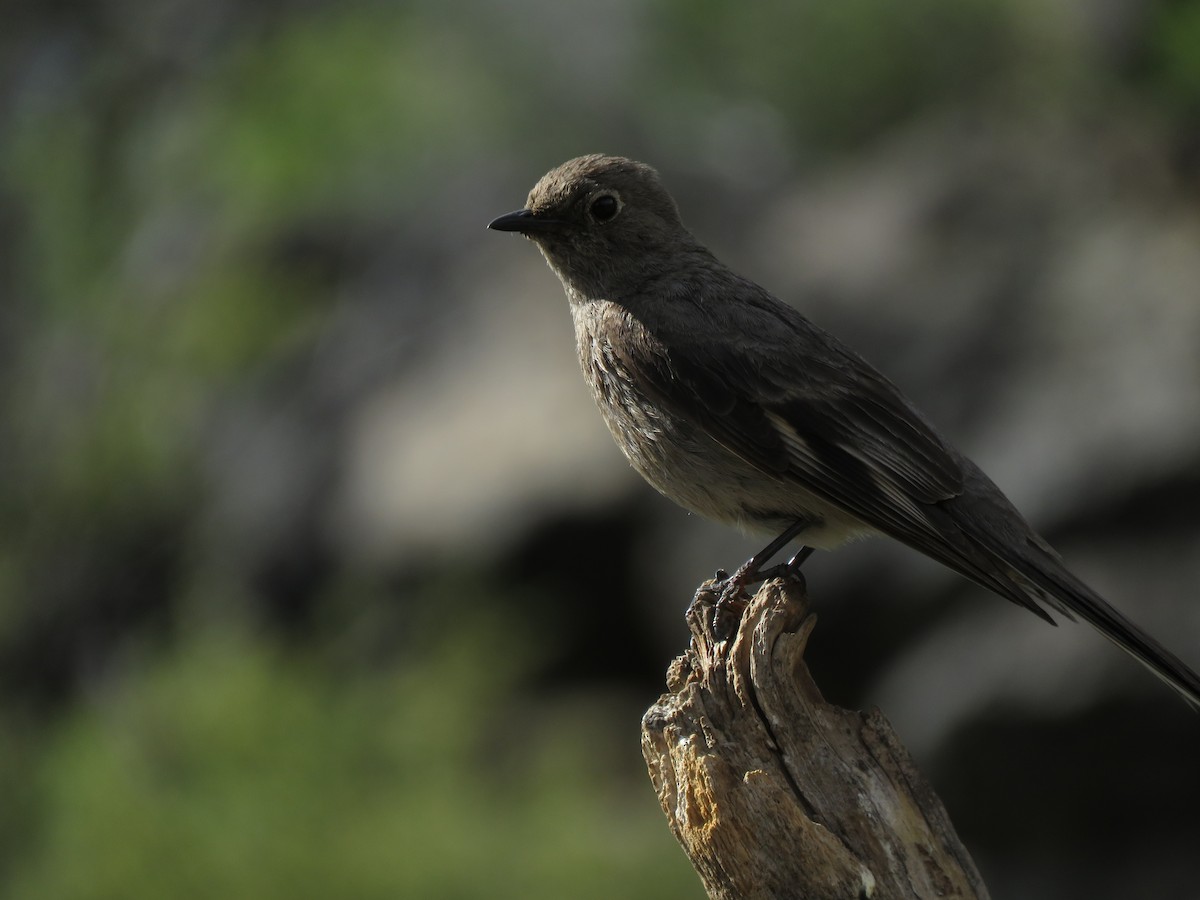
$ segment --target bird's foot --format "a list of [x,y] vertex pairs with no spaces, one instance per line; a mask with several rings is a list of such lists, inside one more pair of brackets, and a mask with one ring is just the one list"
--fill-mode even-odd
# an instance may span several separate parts
[[712,617],[712,631],[715,638],[719,641],[727,640],[736,632],[738,624],[748,604],[748,599],[741,593],[731,595],[723,594],[714,607]]
[[786,562],[767,569],[761,569],[762,555],[757,555],[746,562],[731,575],[722,569],[717,570],[713,589],[719,593],[713,609],[712,627],[714,635],[721,641],[732,634],[749,601],[745,588],[749,585],[756,584],[774,578],[781,578],[804,585],[805,581],[801,571],[802,564],[814,552],[812,547],[801,547],[793,557]]
[[718,598],[713,608],[712,626],[714,635],[719,640],[723,640],[732,635],[748,603],[745,586],[756,579],[757,567],[751,559],[731,575],[721,568],[716,574]]
[[802,586],[806,584],[802,571],[802,566],[805,560],[814,552],[814,548],[805,546],[800,548],[794,556],[786,562],[761,571],[756,574],[755,579],[759,581],[765,581],[774,578],[780,578],[798,583]]

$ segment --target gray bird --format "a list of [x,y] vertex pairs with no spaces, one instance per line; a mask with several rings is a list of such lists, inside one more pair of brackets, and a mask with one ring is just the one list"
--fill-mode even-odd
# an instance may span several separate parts
[[[662,494],[697,514],[747,530],[776,532],[779,536],[728,579],[726,594],[774,572],[798,567],[814,547],[827,550],[859,536],[882,534],[906,544],[1054,624],[1043,604],[1070,618],[1081,617],[1153,671],[1195,707],[1200,708],[1200,676],[1080,581],[983,472],[942,438],[896,387],[857,354],[753,282],[726,268],[683,227],[676,205],[652,167],[620,157],[592,155],[571,160],[547,173],[529,193],[526,208],[498,217],[488,228],[522,233],[537,245],[569,296],[582,371],[614,439],[637,471]],[[784,566],[764,572],[765,562],[800,535],[805,546]]]

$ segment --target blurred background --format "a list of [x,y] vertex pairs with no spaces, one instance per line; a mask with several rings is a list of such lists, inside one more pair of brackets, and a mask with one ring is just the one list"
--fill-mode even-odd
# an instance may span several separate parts
[[[703,578],[741,562],[759,543],[691,518],[646,488],[614,449],[577,371],[566,299],[532,245],[484,225],[517,207],[542,172],[572,156],[602,150],[658,166],[692,230],[727,262],[794,303],[876,363],[1001,484],[1079,573],[1192,664],[1200,660],[1200,3],[1195,0],[851,0],[732,4],[695,0],[381,2],[297,0],[9,0],[0,37],[0,896],[17,898],[702,897],[698,882],[669,834],[639,757],[639,719],[686,640],[682,611]],[[1200,721],[1172,693],[1084,626],[1048,626],[903,549],[875,541],[813,558],[805,569],[820,618],[809,657],[831,701],[883,708],[938,791],[996,898],[1200,897]]]

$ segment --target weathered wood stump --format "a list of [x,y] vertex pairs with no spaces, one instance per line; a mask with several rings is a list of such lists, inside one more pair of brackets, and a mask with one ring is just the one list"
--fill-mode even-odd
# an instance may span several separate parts
[[758,898],[987,898],[987,891],[972,861],[955,834],[947,813],[880,712],[850,712],[825,703],[802,658],[814,621],[802,583],[777,579],[766,582],[745,608],[732,638],[718,641],[712,629],[714,594],[703,586],[687,615],[692,635],[690,650],[671,664],[667,677],[668,690],[643,716],[642,751],[669,825],[697,870],[710,897],[731,900]]

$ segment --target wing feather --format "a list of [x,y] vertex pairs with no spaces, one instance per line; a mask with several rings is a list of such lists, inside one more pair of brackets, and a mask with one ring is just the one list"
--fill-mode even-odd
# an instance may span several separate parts
[[[922,552],[1053,623],[1050,617],[988,554],[959,529],[953,518],[939,505],[960,495],[965,475],[959,458],[892,385],[856,356],[839,367],[826,358],[798,360],[791,371],[780,371],[777,359],[757,359],[753,350],[708,346],[704,357],[687,352],[688,342],[673,342],[673,352],[630,356],[622,360],[654,400],[699,424],[714,441],[764,473],[793,482],[874,528]],[[806,374],[794,369],[806,365],[813,370]],[[865,370],[871,381],[860,382]]]

